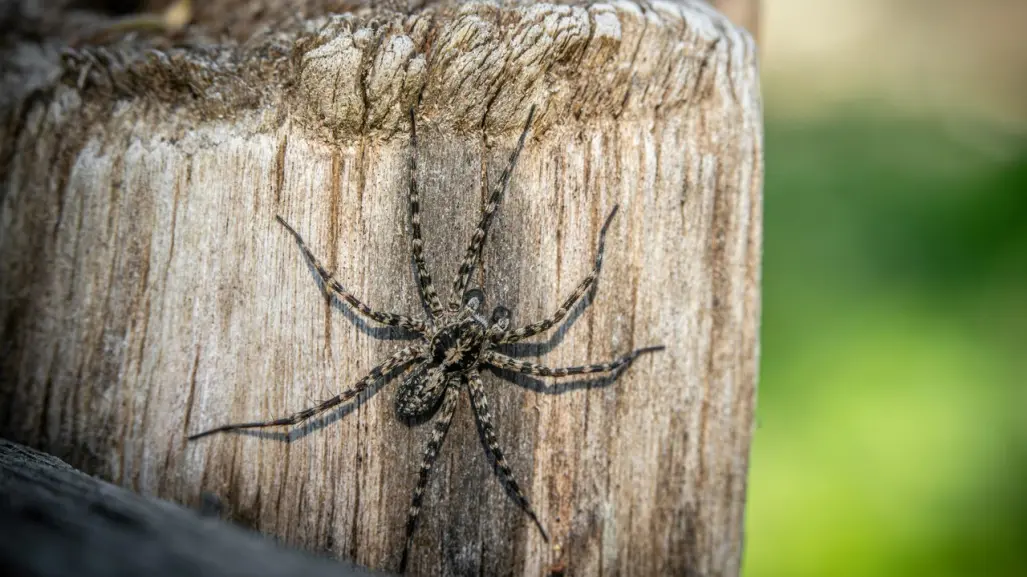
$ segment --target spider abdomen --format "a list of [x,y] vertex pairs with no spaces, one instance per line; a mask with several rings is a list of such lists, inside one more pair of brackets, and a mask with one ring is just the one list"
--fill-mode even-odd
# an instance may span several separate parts
[[402,384],[398,391],[396,402],[396,408],[399,416],[406,419],[418,418],[430,415],[436,411],[451,376],[439,366],[431,366],[429,361],[417,367],[414,371]]

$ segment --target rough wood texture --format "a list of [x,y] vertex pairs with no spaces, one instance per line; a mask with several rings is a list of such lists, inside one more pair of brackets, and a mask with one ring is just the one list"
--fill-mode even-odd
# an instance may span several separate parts
[[0,566],[5,574],[26,577],[110,577],[136,575],[177,577],[181,575],[219,577],[237,576],[258,577],[286,576],[361,577],[380,575],[354,566],[285,550],[266,538],[161,500],[143,497],[84,474],[52,456],[0,439]]
[[187,444],[185,434],[233,421],[282,416],[345,388],[400,345],[400,333],[361,322],[345,307],[325,298],[292,238],[273,219],[281,213],[348,288],[382,310],[421,312],[409,253],[407,109],[419,101],[420,169],[427,259],[445,295],[483,204],[484,182],[495,183],[532,103],[539,112],[476,275],[489,303],[510,306],[516,326],[551,313],[589,269],[601,220],[615,203],[622,207],[608,237],[604,269],[593,299],[548,340],[514,350],[554,366],[609,358],[639,345],[666,344],[667,351],[643,358],[615,381],[575,381],[544,390],[539,381],[486,376],[499,434],[516,475],[554,539],[548,547],[502,488],[486,459],[464,395],[429,489],[410,564],[419,574],[540,574],[560,567],[575,575],[646,574],[735,575],[739,570],[746,474],[757,370],[762,198],[761,112],[752,39],[702,2],[579,4],[439,2],[398,13],[376,6],[325,16],[315,1],[295,11],[213,0],[200,4],[196,25],[181,39],[141,38],[59,54],[53,45],[20,41],[0,138],[0,435],[46,450],[87,471],[143,493],[194,505],[203,490],[218,495],[231,518],[309,550],[325,550],[373,567],[395,569],[402,549],[404,521],[429,427],[407,427],[394,417],[395,386],[384,385],[308,428],[268,435],[221,435]]

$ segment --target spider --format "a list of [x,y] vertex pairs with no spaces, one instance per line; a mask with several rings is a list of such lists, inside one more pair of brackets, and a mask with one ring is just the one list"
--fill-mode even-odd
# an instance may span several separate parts
[[227,431],[296,425],[352,399],[381,378],[402,367],[416,363],[399,388],[396,403],[397,415],[406,420],[426,419],[438,414],[423,457],[406,524],[406,537],[399,570],[404,573],[429,476],[455,412],[460,389],[466,389],[481,432],[503,483],[521,508],[530,517],[548,544],[549,536],[514,478],[497,438],[479,369],[483,365],[542,377],[610,373],[625,367],[640,355],[665,349],[662,345],[642,348],[604,363],[558,368],[553,368],[504,355],[498,348],[534,336],[556,326],[593,286],[601,269],[606,233],[619,207],[612,208],[601,229],[593,268],[557,310],[548,318],[510,330],[511,311],[503,306],[495,306],[489,320],[483,316],[484,298],[481,289],[467,287],[472,271],[479,262],[489,227],[507,188],[536,111],[533,105],[509,162],[487,202],[454,281],[452,298],[444,308],[424,259],[420,217],[420,196],[417,179],[417,138],[415,112],[411,109],[411,136],[409,208],[412,233],[411,247],[422,300],[428,313],[424,319],[374,310],[345,289],[322,265],[298,232],[280,216],[275,217],[293,237],[328,289],[366,317],[383,324],[401,328],[417,336],[418,343],[399,350],[357,382],[351,388],[316,405],[278,419],[225,425],[192,435],[189,440]]

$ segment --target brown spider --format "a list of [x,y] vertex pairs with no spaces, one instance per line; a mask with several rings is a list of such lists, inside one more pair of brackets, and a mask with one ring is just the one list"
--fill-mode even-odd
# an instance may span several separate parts
[[503,481],[518,503],[534,522],[546,542],[550,538],[514,478],[498,442],[478,369],[482,365],[534,375],[558,377],[596,373],[609,373],[626,366],[641,354],[663,350],[663,345],[643,348],[605,363],[559,368],[553,368],[513,358],[497,351],[497,347],[539,334],[558,324],[595,283],[601,268],[606,232],[617,211],[616,205],[606,219],[600,233],[594,267],[554,314],[545,319],[513,330],[509,329],[510,311],[502,306],[494,307],[489,321],[481,315],[484,298],[481,290],[467,287],[472,270],[478,263],[489,226],[504,194],[531,125],[535,110],[533,105],[522,133],[496,188],[490,196],[455,279],[452,300],[444,309],[424,260],[420,221],[420,202],[417,179],[417,140],[415,114],[411,109],[412,151],[409,162],[410,180],[410,210],[412,230],[412,254],[417,270],[421,296],[429,312],[425,320],[373,310],[342,287],[308,248],[301,236],[278,215],[277,220],[291,233],[328,288],[362,314],[380,323],[403,328],[416,334],[420,342],[397,352],[358,381],[352,388],[314,406],[276,420],[229,424],[190,436],[189,441],[220,432],[243,429],[295,425],[352,399],[385,375],[409,363],[418,363],[400,386],[396,401],[398,416],[408,419],[425,419],[438,412],[431,438],[425,450],[406,525],[406,538],[399,571],[404,570],[430,472],[450,424],[457,404],[459,389],[466,388],[485,441]]

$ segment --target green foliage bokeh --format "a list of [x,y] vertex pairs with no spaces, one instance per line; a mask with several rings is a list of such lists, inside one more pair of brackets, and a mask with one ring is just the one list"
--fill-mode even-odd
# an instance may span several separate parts
[[1027,538],[1027,272],[1027,141],[983,129],[975,131],[943,119],[920,119],[859,107],[815,120],[766,120],[765,237],[761,375],[746,517],[744,574],[749,577],[1024,575]]

